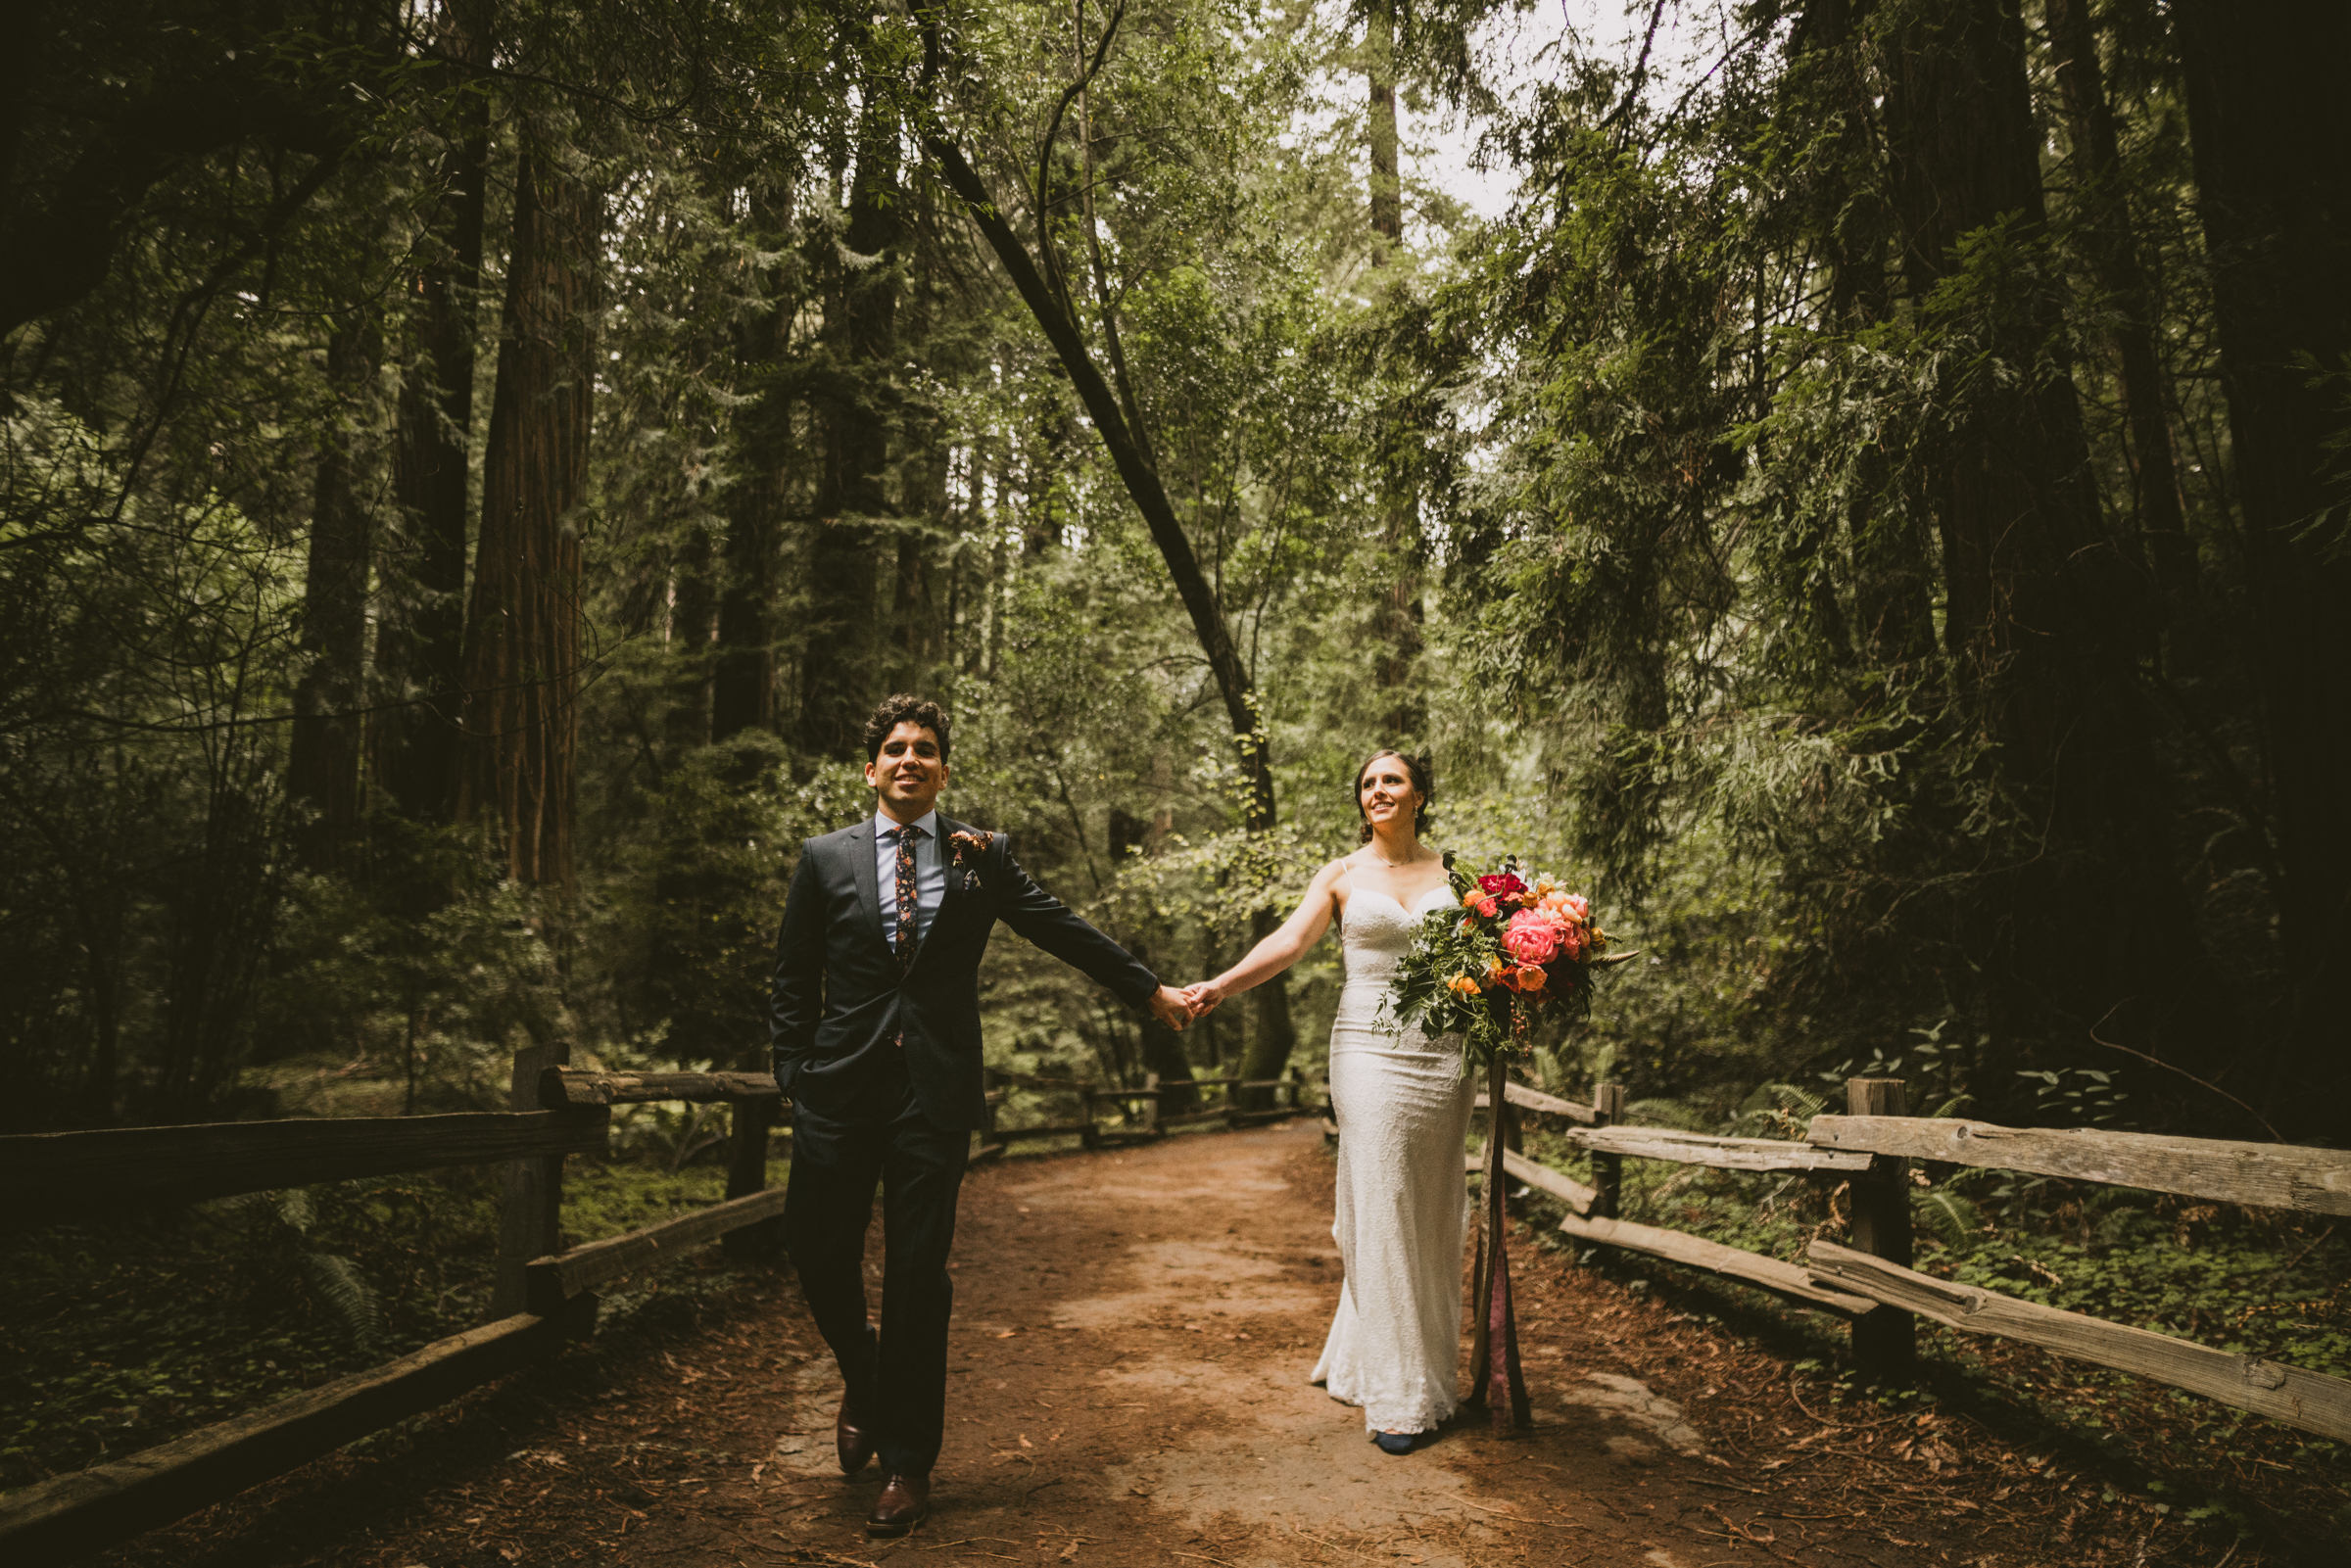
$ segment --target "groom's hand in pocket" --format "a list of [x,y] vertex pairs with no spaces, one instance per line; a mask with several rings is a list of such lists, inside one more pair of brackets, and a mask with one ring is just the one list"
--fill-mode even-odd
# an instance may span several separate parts
[[1160,984],[1149,1000],[1149,1008],[1155,1018],[1169,1028],[1179,1032],[1186,1027],[1194,1016],[1183,993],[1173,986]]

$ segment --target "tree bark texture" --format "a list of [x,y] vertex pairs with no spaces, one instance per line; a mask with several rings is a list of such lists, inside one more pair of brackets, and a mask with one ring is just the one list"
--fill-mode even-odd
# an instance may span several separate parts
[[[1373,233],[1394,246],[1402,243],[1403,229],[1394,53],[1394,21],[1391,7],[1375,4],[1367,18],[1365,51],[1368,90],[1369,225]],[[1384,249],[1373,252],[1373,264],[1381,264],[1386,260]]]
[[2141,261],[2125,196],[2118,136],[2086,0],[2045,0],[2044,9],[2077,164],[2077,180],[2089,213],[2083,240],[2098,283],[2119,318],[2111,333],[2118,367],[2133,482],[2133,513],[2148,566],[2165,596],[2178,606],[2191,602],[2197,592],[2196,546],[2188,532],[2168,412],[2169,396],[2156,342],[2159,322],[2153,292]]
[[[2140,1043],[2176,1037],[2191,1055],[2212,1048],[2192,919],[2173,869],[2169,807],[2132,657],[2144,626],[2137,582],[2102,531],[2074,387],[2062,361],[2061,298],[2031,260],[2047,229],[2020,17],[2013,0],[1966,0],[1902,28],[1886,105],[1904,274],[1923,317],[1951,309],[1962,329],[1991,334],[1991,351],[2017,375],[1955,385],[1927,487],[1943,548],[1946,655],[1983,718],[2006,797],[2039,838],[1987,882],[1994,1060],[2038,1037],[2087,1045],[2089,1030]],[[1957,278],[1962,304],[1932,303],[1936,289]],[[1973,276],[1960,248],[1971,238],[1979,250]]]
[[800,731],[804,747],[817,754],[847,758],[859,755],[861,730],[878,693],[881,533],[876,520],[888,513],[887,476],[897,381],[897,322],[903,227],[898,118],[884,101],[869,100],[859,119],[857,162],[840,247],[869,262],[832,265],[834,287],[826,309],[825,459],[815,530],[809,548],[808,609],[801,661]]
[[390,709],[374,728],[375,772],[395,802],[412,817],[436,823],[454,820],[458,792],[471,451],[477,348],[475,314],[483,264],[490,118],[489,98],[467,75],[490,65],[490,0],[455,0],[444,13],[443,52],[463,65],[451,68],[445,82],[452,95],[440,179],[445,193],[422,250],[428,260],[410,280],[408,309],[415,350],[403,383],[395,459],[395,493],[402,510],[402,583],[379,637],[377,664],[390,688],[411,692],[415,705]]
[[[734,438],[738,477],[729,494],[728,522],[710,705],[712,738],[723,740],[744,730],[775,729],[775,614],[790,430],[790,404],[780,384],[790,314],[779,268],[769,267],[758,279],[758,294],[768,309],[744,314],[736,325],[737,373],[749,397],[734,410]],[[752,199],[751,220],[763,234],[776,236],[789,219],[761,187]]]
[[585,499],[594,370],[595,286],[600,201],[544,151],[527,143],[517,168],[514,219],[497,381],[486,453],[483,518],[467,635],[463,816],[493,821],[503,832],[508,874],[519,882],[571,886],[573,872],[573,800],[581,645],[581,544],[574,513]]
[[2351,564],[2341,547],[2348,484],[2325,446],[2341,419],[2308,367],[2341,371],[2351,347],[2351,133],[2340,112],[2341,86],[2351,66],[2351,10],[2329,0],[2185,0],[2177,8],[2200,211],[2209,254],[2241,527],[2251,648],[2259,682],[2273,833],[2280,865],[2280,931],[2297,998],[2262,1102],[2276,1117],[2340,1132],[2348,1122],[2343,1090],[2351,1049],[2351,825],[2340,795],[2351,765]]
[[370,313],[339,326],[328,346],[328,381],[336,400],[317,457],[312,531],[308,549],[301,643],[306,662],[297,683],[287,774],[289,793],[309,817],[299,829],[298,853],[312,871],[332,871],[357,832],[360,811],[361,703],[373,518],[360,495],[354,466],[360,459],[352,427],[381,356],[380,335]]

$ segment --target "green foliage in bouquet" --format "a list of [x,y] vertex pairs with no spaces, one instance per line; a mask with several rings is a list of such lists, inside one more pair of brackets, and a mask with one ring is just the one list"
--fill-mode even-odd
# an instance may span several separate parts
[[1467,1040],[1464,1068],[1502,1056],[1526,1054],[1528,1028],[1539,1011],[1573,1022],[1589,1016],[1593,984],[1601,970],[1621,959],[1606,952],[1610,940],[1592,921],[1588,899],[1522,869],[1517,856],[1508,857],[1494,873],[1476,877],[1458,869],[1450,852],[1444,858],[1457,904],[1425,916],[1393,978],[1386,1006],[1401,1022],[1416,1022],[1429,1038],[1457,1032]]

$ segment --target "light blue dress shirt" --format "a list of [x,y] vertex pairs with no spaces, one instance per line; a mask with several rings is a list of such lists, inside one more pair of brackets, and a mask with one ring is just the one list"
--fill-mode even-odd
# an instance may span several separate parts
[[[934,809],[915,824],[927,835],[915,845],[916,905],[914,941],[920,946],[944,897],[946,879],[937,813]],[[874,820],[877,862],[877,882],[884,937],[894,949],[897,921],[896,890],[899,824],[878,810]]]

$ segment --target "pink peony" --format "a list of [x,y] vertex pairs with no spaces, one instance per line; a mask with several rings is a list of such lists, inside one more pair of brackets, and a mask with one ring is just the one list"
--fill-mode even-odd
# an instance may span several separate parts
[[1559,945],[1560,927],[1547,912],[1527,909],[1512,916],[1501,938],[1504,948],[1523,966],[1540,965],[1550,961],[1556,954]]
[[1588,924],[1590,917],[1590,908],[1588,899],[1581,895],[1568,894],[1564,896],[1560,908],[1567,918],[1579,925]]

